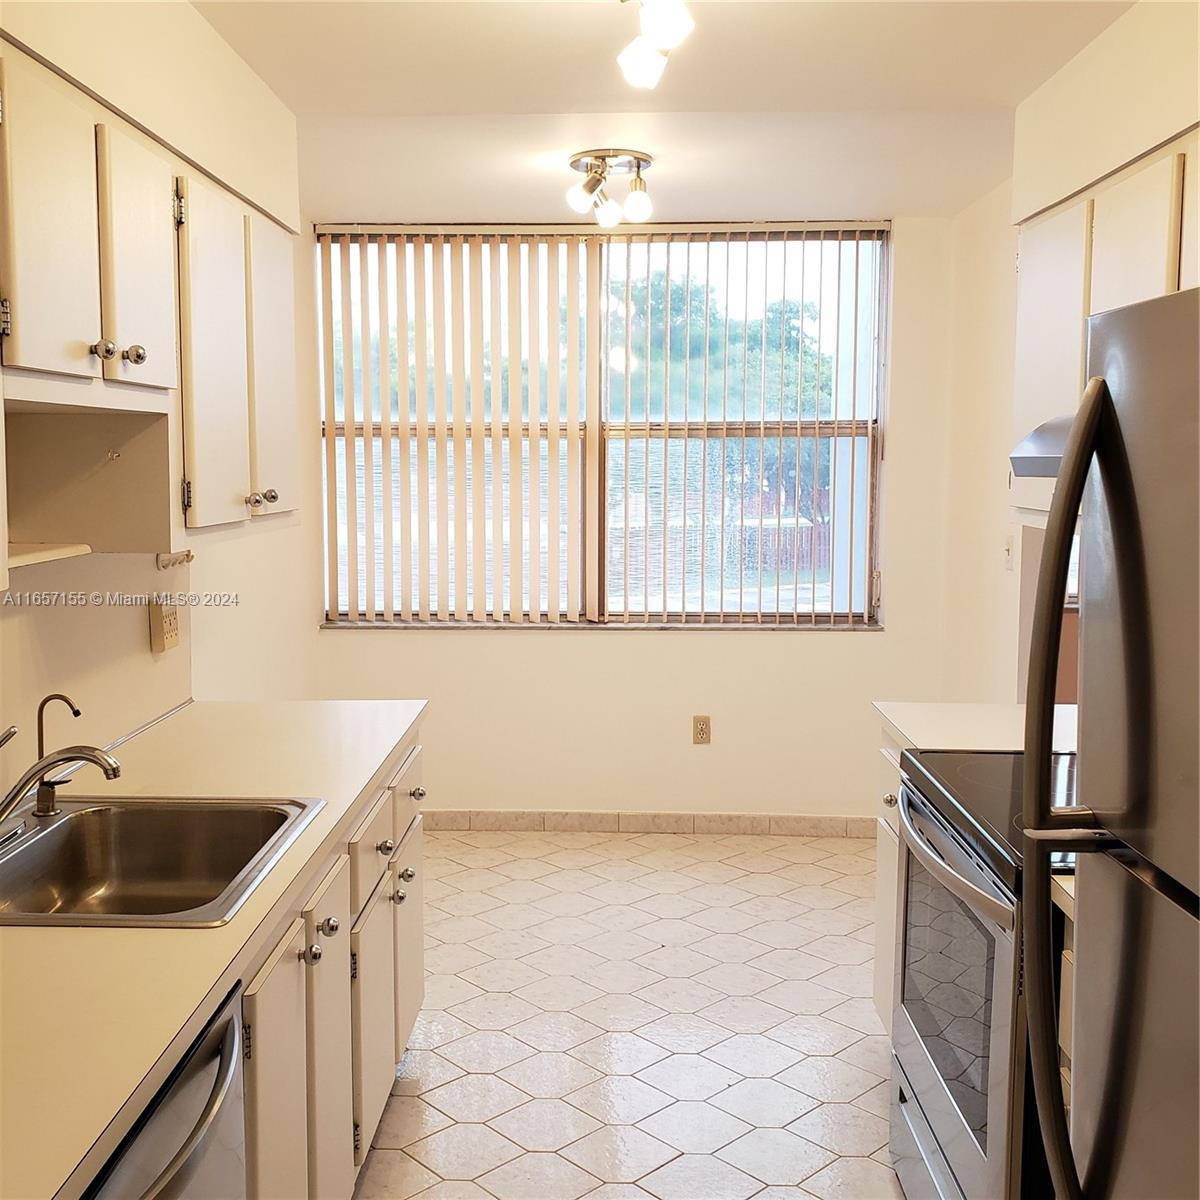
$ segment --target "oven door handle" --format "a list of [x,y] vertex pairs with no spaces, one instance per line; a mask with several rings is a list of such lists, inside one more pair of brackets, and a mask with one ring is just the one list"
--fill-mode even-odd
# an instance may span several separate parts
[[1015,908],[975,885],[955,871],[940,857],[916,827],[911,815],[907,789],[901,787],[898,808],[900,821],[906,844],[925,869],[955,896],[1005,930],[1012,931],[1015,924]]

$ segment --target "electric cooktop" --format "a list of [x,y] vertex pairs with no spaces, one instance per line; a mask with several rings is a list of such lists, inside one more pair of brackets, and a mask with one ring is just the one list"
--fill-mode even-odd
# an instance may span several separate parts
[[[992,866],[1013,889],[1018,891],[1023,839],[1022,792],[1023,754],[1019,752],[919,750],[903,752],[901,765],[913,786]],[[1052,803],[1056,808],[1076,805],[1076,755],[1054,754],[1051,767]],[[1074,855],[1057,853],[1052,857],[1052,868],[1061,872],[1074,870]]]

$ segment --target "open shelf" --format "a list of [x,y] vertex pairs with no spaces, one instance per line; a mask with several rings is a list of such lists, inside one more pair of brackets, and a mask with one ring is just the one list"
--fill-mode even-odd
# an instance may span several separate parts
[[91,546],[81,543],[8,543],[8,563],[9,569],[90,554]]

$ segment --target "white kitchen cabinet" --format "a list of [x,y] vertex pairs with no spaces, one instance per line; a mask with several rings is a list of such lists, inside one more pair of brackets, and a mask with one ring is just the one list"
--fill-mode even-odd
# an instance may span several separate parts
[[250,490],[245,259],[245,236],[242,205],[214,185],[196,176],[183,176],[177,182],[184,206],[184,222],[179,231],[180,313],[186,523],[191,528],[245,520]]
[[306,1090],[307,1067],[306,1034],[305,923],[297,919],[245,991],[243,998],[247,1193],[249,1200],[295,1200],[307,1193],[308,1180]]
[[397,847],[392,791],[386,790],[379,796],[349,840],[351,911],[356,917],[376,889],[380,877],[388,868],[389,862]]
[[393,859],[390,868],[394,914],[395,1014],[395,1046],[398,1059],[404,1054],[414,1024],[423,1005],[425,989],[423,913],[423,820],[418,816],[412,823]]
[[295,510],[299,502],[299,448],[295,367],[295,346],[293,238],[288,232],[258,213],[247,213],[245,219],[250,461],[251,493],[264,499],[250,509],[253,516]]
[[[1083,200],[1031,221],[1021,228],[1016,326],[1016,348],[1011,441],[1013,446],[1040,424],[1054,417],[1074,414],[1083,391],[1085,362],[1085,319],[1089,311],[1091,267],[1091,200]],[[1054,480],[1013,478],[1009,503],[1017,507],[1047,511],[1052,494]]]
[[26,56],[6,48],[0,64],[3,113],[0,129],[0,290],[5,333],[0,338],[4,365],[82,377],[100,377],[102,360],[91,350],[101,339],[100,278],[95,137],[94,118],[83,94]]
[[899,848],[897,802],[900,787],[899,758],[900,748],[885,734],[885,743],[881,749],[879,780],[879,802],[876,837],[876,913],[873,997],[875,1008],[886,1030],[890,1032],[894,1007],[896,942],[897,883]]
[[391,873],[386,870],[350,933],[351,971],[351,1015],[355,1162],[361,1165],[369,1149],[369,1142],[383,1112],[395,1080],[396,1050],[395,1036],[394,927]]
[[102,362],[104,379],[167,389],[178,387],[178,343],[176,313],[176,192],[174,171],[169,159],[113,124],[96,125],[96,159],[98,176],[102,336],[113,343],[116,353]]
[[348,857],[341,855],[303,910],[306,946],[320,945],[321,959],[307,966],[307,1043],[308,1065],[307,1110],[308,1196],[313,1200],[350,1196],[353,1191],[356,1167],[354,1149],[351,1029],[351,920]]

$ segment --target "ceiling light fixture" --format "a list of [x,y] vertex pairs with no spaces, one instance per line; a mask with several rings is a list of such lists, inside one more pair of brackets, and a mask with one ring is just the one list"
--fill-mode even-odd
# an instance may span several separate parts
[[640,34],[621,51],[617,60],[627,82],[634,88],[651,89],[658,85],[665,69],[668,53],[679,46],[696,26],[684,0],[640,0],[641,6],[639,16]]
[[[613,228],[623,219],[638,223],[647,221],[653,213],[653,206],[642,175],[653,163],[652,156],[643,152],[624,149],[597,149],[576,153],[570,160],[570,167],[584,175],[584,179],[569,189],[566,196],[570,208],[581,214],[591,211],[602,228]],[[633,175],[624,205],[611,196],[607,188],[613,175]]]

